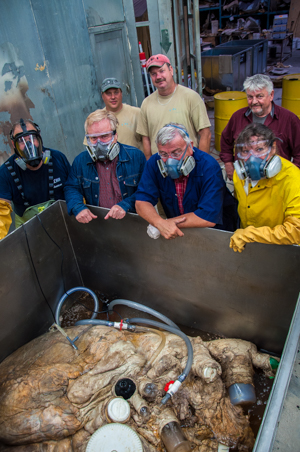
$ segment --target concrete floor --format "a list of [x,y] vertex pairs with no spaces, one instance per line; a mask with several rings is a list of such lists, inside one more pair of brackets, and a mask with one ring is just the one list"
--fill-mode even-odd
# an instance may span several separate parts
[[[271,452],[300,452],[300,341],[299,339],[298,350],[295,359],[293,370],[282,409],[274,442]],[[233,192],[233,185],[231,181],[226,180],[226,175],[223,164],[219,157],[219,153],[214,146],[215,141],[214,132],[214,110],[209,110],[208,113],[211,123],[211,127],[212,137],[210,153],[220,164],[220,165],[223,170],[223,174],[229,189]],[[292,67],[288,68],[288,74],[300,73],[300,49],[298,50],[293,50],[292,56],[283,63],[286,66],[290,65]],[[282,88],[275,88],[274,100],[276,104],[281,105],[282,95]]]

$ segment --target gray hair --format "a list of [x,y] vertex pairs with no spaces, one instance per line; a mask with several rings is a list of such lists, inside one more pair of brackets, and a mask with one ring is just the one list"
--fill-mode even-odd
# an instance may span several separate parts
[[243,87],[245,91],[247,90],[252,91],[256,91],[260,90],[265,89],[267,90],[269,95],[270,95],[274,88],[273,83],[270,78],[269,76],[261,74],[257,74],[250,77],[247,77],[243,84]]
[[188,146],[191,142],[191,140],[188,133],[186,129],[182,124],[174,123],[169,123],[162,127],[158,132],[156,137],[155,142],[157,146],[159,145],[163,146],[167,144],[172,141],[178,135],[180,135]]

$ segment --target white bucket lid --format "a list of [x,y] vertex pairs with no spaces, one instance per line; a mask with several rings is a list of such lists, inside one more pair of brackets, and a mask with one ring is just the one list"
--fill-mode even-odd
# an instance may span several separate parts
[[130,416],[130,405],[125,399],[116,397],[117,398],[114,398],[108,403],[107,408],[107,414],[110,419],[114,422],[119,422],[121,423],[127,421]]
[[133,429],[126,425],[117,423],[113,423],[111,424],[107,424],[102,427],[95,432],[91,437],[86,448],[86,452],[143,452],[142,444],[137,434]]

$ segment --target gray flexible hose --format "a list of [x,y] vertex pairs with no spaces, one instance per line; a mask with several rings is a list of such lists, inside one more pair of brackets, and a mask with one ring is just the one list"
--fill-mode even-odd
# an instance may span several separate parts
[[64,302],[68,296],[77,291],[81,291],[89,293],[93,298],[94,300],[94,311],[96,311],[92,314],[91,319],[95,319],[97,315],[97,311],[99,310],[99,304],[98,299],[95,293],[91,290],[85,287],[80,287],[80,286],[71,289],[65,292],[65,293],[60,299],[56,308],[55,315],[55,319],[56,323],[60,326],[60,323],[59,318],[61,309]]
[[143,324],[147,324],[155,327],[164,329],[182,338],[185,342],[187,347],[188,355],[187,362],[184,370],[182,374],[178,378],[182,383],[185,379],[189,373],[192,366],[193,360],[193,350],[192,345],[189,339],[178,327],[174,328],[168,325],[162,323],[147,319],[139,318],[132,318],[128,319],[128,323],[133,324],[138,323]]
[[[106,320],[92,319],[82,319],[84,320],[77,321],[74,326],[85,325],[101,325],[109,327],[113,327],[117,328],[121,330],[120,325],[117,321],[117,323],[110,321]],[[124,330],[129,330],[127,331],[135,332],[137,327],[135,325],[131,325],[125,322],[124,322],[123,326]]]
[[84,320],[80,320],[75,323],[75,326],[84,325],[102,325],[112,327],[114,326],[114,322],[109,321],[105,320],[95,319],[82,319]]
[[117,299],[112,301],[109,305],[109,310],[113,310],[111,309],[116,305],[123,305],[142,311],[147,313],[159,319],[164,322],[168,325],[179,330],[178,326],[172,321],[169,318],[155,310],[144,305],[136,302],[124,299]]

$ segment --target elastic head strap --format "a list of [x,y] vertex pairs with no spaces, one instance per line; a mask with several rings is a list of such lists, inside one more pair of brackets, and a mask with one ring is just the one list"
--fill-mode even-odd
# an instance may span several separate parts
[[182,133],[183,131],[185,135],[189,138],[189,135],[187,131],[180,127],[176,125],[174,125],[170,123],[168,124],[167,124],[163,127],[172,127],[182,131]]
[[[14,134],[13,136],[13,131],[16,125],[20,125],[22,129],[22,134],[25,134],[26,132],[30,133],[27,128],[26,126],[26,122],[32,124],[36,129],[36,131],[31,131],[34,133],[38,133],[40,136],[40,127],[35,123],[31,120],[25,120],[22,118],[20,118],[20,120],[14,124],[12,129],[10,131],[10,138],[13,142],[15,138]],[[19,135],[21,134],[16,134]]]
[[28,131],[25,123],[22,117],[20,120],[20,124],[22,128],[24,134],[25,133]]

